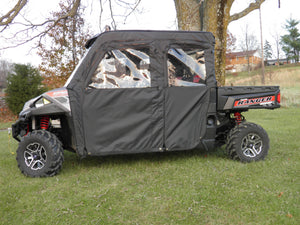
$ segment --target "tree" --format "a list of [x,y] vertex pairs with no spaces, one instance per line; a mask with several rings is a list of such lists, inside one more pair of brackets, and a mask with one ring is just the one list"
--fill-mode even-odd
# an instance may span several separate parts
[[[7,39],[13,39],[17,43],[12,46],[8,46],[2,49],[15,47],[32,41],[38,39],[39,44],[43,38],[61,21],[66,19],[70,17],[71,18],[75,16],[79,7],[81,3],[81,0],[76,0],[72,1],[71,7],[67,13],[58,18],[49,18],[44,21],[40,23],[34,23],[27,19],[26,16],[21,13],[25,9],[28,4],[29,0],[18,0],[15,6],[5,14],[0,17],[0,32],[8,31],[11,26],[18,26],[19,31],[15,33],[12,37]],[[22,17],[23,20],[15,22],[18,17]]]
[[278,30],[276,29],[272,34],[273,40],[275,44],[276,50],[277,64],[279,67],[280,63],[279,61],[280,55],[280,45],[281,47],[280,40],[280,36]]
[[264,55],[263,40],[263,30],[262,26],[261,11],[261,6],[259,9],[259,13],[260,29],[260,37],[261,43],[260,41],[261,47],[261,69],[262,67],[261,71],[262,73],[261,79],[263,86],[265,83],[265,75],[264,60]]
[[248,7],[241,11],[241,12],[230,15],[230,10],[235,0],[202,0],[198,1],[194,0],[174,0],[177,13],[177,17],[179,29],[184,30],[196,30],[209,31],[213,33],[215,37],[216,41],[215,52],[215,69],[216,75],[219,85],[224,85],[225,83],[226,50],[226,44],[227,28],[230,22],[237,20],[245,16],[254,10],[259,9],[261,4],[266,0],[254,0],[250,3]]
[[[44,81],[49,87],[54,88],[62,85],[68,77],[75,67],[85,50],[83,47],[86,40],[90,37],[87,31],[83,31],[84,22],[82,16],[82,12],[83,4],[81,0],[68,0],[59,2],[60,10],[53,12],[49,18],[45,18],[43,22],[39,22],[31,21],[26,14],[22,13],[30,6],[31,0],[18,0],[17,4],[7,13],[0,17],[0,32],[9,32],[10,27],[16,27],[19,31],[14,33],[11,37],[7,36],[7,40],[13,40],[14,44],[1,48],[3,49],[15,47],[34,41],[39,50],[38,54],[42,57],[43,61],[40,67],[42,75],[46,77]],[[112,21],[111,25],[116,30],[116,23],[119,22],[116,18],[121,18],[125,21],[137,8],[141,0],[130,0],[126,1],[120,0],[109,0],[105,1],[100,1],[100,10],[99,15],[100,19],[109,12]],[[118,7],[125,9],[122,16],[116,16],[112,10]],[[49,36],[52,42],[49,45]]]
[[7,84],[7,78],[8,74],[11,70],[11,64],[8,62],[4,60],[0,60],[0,90],[4,88],[6,88]]
[[[64,20],[76,17],[77,13],[80,8],[84,6],[83,1],[79,0],[68,0],[68,10],[63,14],[58,17],[54,17],[46,18],[38,22],[32,21],[28,15],[27,16],[26,11],[30,6],[31,1],[34,5],[34,1],[28,0],[17,0],[17,3],[5,14],[0,16],[0,33],[7,31],[12,27],[17,27],[18,32],[12,31],[13,35],[5,39],[10,40],[14,41],[12,45],[6,45],[6,47],[2,47],[1,49],[13,48],[33,41],[38,40],[38,44],[46,37],[49,32],[57,26],[57,24]],[[103,16],[109,15],[111,19],[111,25],[113,29],[116,29],[118,22],[122,21],[125,23],[128,17],[132,15],[134,11],[138,11],[137,7],[142,0],[108,0],[104,1],[100,0],[93,0],[95,1],[99,1],[100,5],[100,10],[99,15],[100,27]],[[114,10],[118,11],[118,14],[114,14]],[[120,13],[120,8],[123,9]],[[119,20],[115,19],[118,18]]]
[[[82,9],[78,7],[78,10],[74,16],[66,18],[57,22],[56,26],[47,33],[48,41],[49,43],[43,44],[41,43],[39,44],[38,53],[42,58],[42,62],[39,68],[44,79],[43,83],[52,89],[63,86],[66,81],[82,57],[85,51],[84,45],[90,36],[88,33],[88,31],[83,29],[84,23],[82,16]],[[71,4],[71,0],[61,1],[59,5],[61,10],[58,12],[53,12],[53,18],[60,18],[67,13],[70,9]],[[50,28],[51,24],[47,26]]]
[[251,69],[250,64],[250,51],[257,50],[258,50],[258,42],[255,36],[252,33],[254,32],[249,31],[249,27],[248,24],[246,24],[245,29],[242,30],[244,38],[240,40],[240,47],[245,54],[247,59],[247,69],[249,74]]
[[272,57],[272,48],[269,42],[266,40],[264,46],[264,57],[266,61],[270,58]]
[[286,21],[285,29],[287,30],[288,34],[281,36],[281,39],[282,49],[285,53],[287,57],[287,60],[292,59],[296,60],[295,61],[295,62],[299,62],[300,41],[300,35],[299,31],[297,27],[299,23],[300,22],[296,20],[291,18],[290,19]]
[[42,78],[40,75],[38,70],[30,65],[15,64],[13,69],[13,73],[9,73],[8,78],[8,82],[6,92],[7,95],[5,100],[8,106],[13,113],[17,114],[21,111],[23,106],[25,102],[41,94],[47,90],[41,86]]
[[244,38],[240,39],[239,46],[242,50],[246,52],[246,51],[257,50],[259,47],[258,42],[256,36],[254,36],[252,31],[250,29],[249,31],[249,26],[247,23],[243,30],[241,30],[243,37]]

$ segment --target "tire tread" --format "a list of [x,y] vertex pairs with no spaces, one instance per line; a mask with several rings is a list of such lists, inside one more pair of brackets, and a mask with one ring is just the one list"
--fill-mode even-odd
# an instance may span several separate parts
[[[234,160],[238,160],[242,162],[248,162],[260,160],[263,160],[266,156],[268,152],[269,146],[269,139],[267,134],[264,129],[260,126],[254,123],[246,122],[244,122],[232,128],[229,133],[227,137],[227,139],[226,152],[229,157]],[[240,146],[238,146],[238,144],[241,138],[241,134],[247,130],[248,129],[257,130],[255,131],[261,132],[262,136],[265,136],[260,138],[264,138],[262,154],[261,153],[258,159],[252,159],[243,157],[237,152],[240,151]]]
[[55,175],[59,173],[62,167],[62,164],[64,160],[63,150],[61,142],[60,142],[56,136],[48,131],[44,130],[34,130],[24,137],[22,141],[25,141],[31,138],[37,138],[40,140],[48,143],[52,152],[51,156],[50,158],[46,160],[51,160],[51,163],[49,167],[39,174],[37,175],[33,173],[34,174],[29,174],[29,173],[25,171],[21,164],[22,160],[24,160],[22,156],[23,154],[23,149],[22,142],[21,141],[17,150],[17,155],[16,159],[18,163],[18,166],[21,171],[25,176],[34,177],[50,177]]

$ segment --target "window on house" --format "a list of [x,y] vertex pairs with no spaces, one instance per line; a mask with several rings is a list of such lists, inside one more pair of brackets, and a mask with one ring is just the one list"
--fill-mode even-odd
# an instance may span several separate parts
[[149,69],[150,61],[149,53],[149,49],[145,48],[141,49],[133,49],[129,48],[127,49],[117,49],[106,52],[105,56],[100,62],[97,68],[92,77],[89,87],[94,88],[100,89],[117,88],[143,88],[151,86],[151,78]]
[[171,48],[168,52],[168,76],[169,86],[194,86],[203,85],[206,79],[206,75],[205,60],[204,51],[200,49],[187,49],[175,48]]

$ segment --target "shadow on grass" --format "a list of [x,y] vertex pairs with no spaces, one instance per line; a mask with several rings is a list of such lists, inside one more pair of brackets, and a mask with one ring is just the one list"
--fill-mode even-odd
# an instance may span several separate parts
[[208,151],[200,149],[188,150],[184,151],[162,152],[141,153],[133,154],[116,155],[106,156],[88,156],[85,158],[81,159],[74,153],[69,152],[65,150],[65,159],[63,167],[64,172],[68,173],[69,170],[73,170],[77,168],[96,168],[111,166],[129,165],[132,166],[136,164],[143,163],[157,163],[157,164],[181,161],[187,160],[193,158],[197,158],[204,161],[206,160],[219,159],[226,159],[227,157],[225,153],[223,148],[218,148]]

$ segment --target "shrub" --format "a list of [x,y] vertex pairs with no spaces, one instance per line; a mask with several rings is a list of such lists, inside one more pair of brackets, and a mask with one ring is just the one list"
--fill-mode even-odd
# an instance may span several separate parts
[[9,108],[13,113],[17,114],[21,111],[23,106],[25,102],[41,94],[47,90],[41,86],[42,78],[37,69],[30,65],[18,64],[14,65],[13,73],[9,73],[7,80],[6,98],[6,102]]

